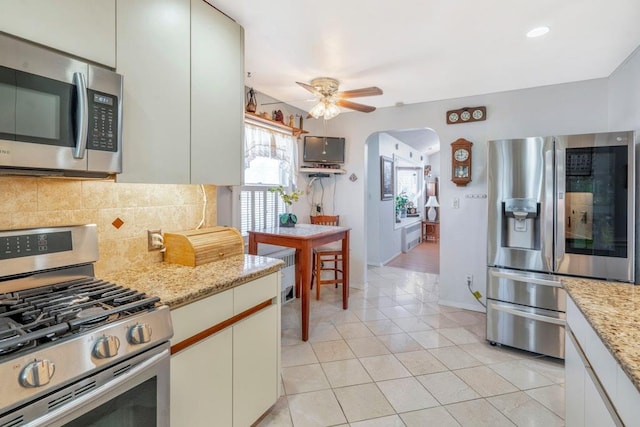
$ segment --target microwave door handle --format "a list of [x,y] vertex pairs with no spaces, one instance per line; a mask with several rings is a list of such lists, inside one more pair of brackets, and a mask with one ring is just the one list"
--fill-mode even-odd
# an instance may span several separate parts
[[77,108],[76,109],[76,134],[75,145],[73,151],[73,158],[80,159],[84,158],[86,148],[88,131],[88,98],[85,75],[80,72],[75,72],[73,75],[73,82],[76,89]]

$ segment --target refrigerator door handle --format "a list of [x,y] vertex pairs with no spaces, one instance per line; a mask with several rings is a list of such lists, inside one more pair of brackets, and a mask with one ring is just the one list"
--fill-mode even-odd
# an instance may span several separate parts
[[568,220],[565,215],[565,200],[566,182],[565,173],[566,151],[566,147],[560,147],[556,152],[556,208],[555,243],[555,260],[554,271],[558,271],[561,262],[565,254],[565,220]]
[[559,281],[549,280],[532,277],[524,276],[513,273],[501,272],[502,271],[491,270],[490,273],[493,277],[500,278],[521,282],[536,284],[546,286],[562,288],[562,283]]
[[553,241],[554,229],[554,216],[555,208],[554,191],[555,193],[554,182],[555,177],[554,152],[553,148],[545,151],[544,156],[544,173],[545,177],[544,194],[543,200],[544,204],[543,215],[543,232],[541,236],[542,244],[542,255],[545,260],[547,268],[552,272],[555,268],[553,256],[554,245]]
[[504,312],[512,315],[529,319],[562,326],[567,325],[565,320],[527,312],[497,304],[493,304],[491,309]]

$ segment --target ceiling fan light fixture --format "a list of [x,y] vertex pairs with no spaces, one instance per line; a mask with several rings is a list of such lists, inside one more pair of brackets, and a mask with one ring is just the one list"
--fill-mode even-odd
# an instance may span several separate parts
[[324,119],[327,120],[331,119],[335,117],[340,114],[340,110],[338,106],[336,104],[332,103],[328,103],[325,110],[324,115]]
[[318,102],[309,112],[310,116],[317,119],[322,117],[326,120],[336,117],[342,111],[340,107],[363,112],[371,112],[375,110],[375,107],[370,106],[350,101],[351,98],[379,95],[383,94],[382,90],[377,87],[369,87],[345,91],[338,91],[339,87],[339,82],[335,79],[326,77],[322,77],[311,80],[310,84],[300,82],[296,82],[297,84],[313,94],[317,97]]
[[341,113],[340,109],[335,103],[330,100],[326,99],[322,99],[308,112],[313,118],[317,119],[322,117],[326,120],[332,119]]
[[319,101],[309,112],[309,113],[313,118],[317,119],[325,114],[326,108],[325,102],[323,101]]

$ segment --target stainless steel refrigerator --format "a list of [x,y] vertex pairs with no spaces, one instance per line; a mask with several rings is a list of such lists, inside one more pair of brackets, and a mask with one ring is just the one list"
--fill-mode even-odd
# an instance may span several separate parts
[[602,279],[635,283],[635,189],[636,185],[635,156],[635,136],[632,131],[606,133],[489,141],[488,146],[488,227],[487,317],[487,337],[488,341],[564,359],[565,316],[566,296],[560,281],[562,275]]

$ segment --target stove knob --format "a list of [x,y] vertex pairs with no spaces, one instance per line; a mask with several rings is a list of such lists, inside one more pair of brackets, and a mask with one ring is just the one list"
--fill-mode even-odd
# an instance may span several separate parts
[[149,342],[151,338],[152,332],[151,327],[147,324],[136,324],[129,329],[128,334],[128,341],[132,344],[141,344]]
[[97,340],[93,350],[93,354],[95,358],[102,359],[109,358],[113,357],[117,355],[120,344],[119,339],[115,336],[103,336]]
[[49,383],[55,372],[55,367],[54,363],[46,359],[41,360],[35,360],[27,365],[21,372],[19,380],[21,385],[29,388],[43,386]]

